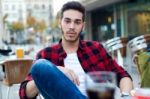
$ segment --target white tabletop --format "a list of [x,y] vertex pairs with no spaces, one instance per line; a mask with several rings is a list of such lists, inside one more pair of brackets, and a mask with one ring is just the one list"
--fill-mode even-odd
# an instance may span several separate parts
[[16,55],[13,55],[9,56],[0,56],[0,65],[4,63],[6,61],[10,60],[14,60],[19,59],[17,60],[22,59],[24,60],[33,59],[32,57],[25,55],[24,58],[17,58]]

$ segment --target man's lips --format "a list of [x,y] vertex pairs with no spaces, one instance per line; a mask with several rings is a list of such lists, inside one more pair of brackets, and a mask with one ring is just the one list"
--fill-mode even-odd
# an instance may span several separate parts
[[71,34],[75,34],[75,32],[73,31],[69,31],[66,33]]
[[74,32],[67,32],[67,35],[76,35],[76,33]]

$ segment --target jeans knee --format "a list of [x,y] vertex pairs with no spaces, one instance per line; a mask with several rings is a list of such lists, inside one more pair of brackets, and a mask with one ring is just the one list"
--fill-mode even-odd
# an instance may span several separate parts
[[36,73],[34,72],[38,73],[42,70],[45,70],[43,69],[48,67],[49,68],[53,68],[54,66],[51,62],[45,59],[39,59],[37,60],[36,60],[34,64],[32,66],[31,70],[31,74]]
[[58,70],[54,64],[47,60],[43,59],[40,59],[36,61],[35,62],[32,66],[31,70],[31,74],[34,80],[37,81],[41,80],[42,79],[48,79],[54,77],[58,74]]

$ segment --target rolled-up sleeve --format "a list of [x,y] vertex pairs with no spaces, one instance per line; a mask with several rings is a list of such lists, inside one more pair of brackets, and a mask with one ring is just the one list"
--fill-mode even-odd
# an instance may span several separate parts
[[28,75],[25,80],[21,83],[20,87],[19,92],[20,99],[36,99],[36,96],[32,98],[28,98],[26,94],[26,86],[28,82],[32,80],[32,78],[31,74],[28,74]]

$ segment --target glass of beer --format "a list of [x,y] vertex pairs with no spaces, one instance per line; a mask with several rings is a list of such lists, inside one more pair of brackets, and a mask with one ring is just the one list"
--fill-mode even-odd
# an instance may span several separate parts
[[22,48],[16,48],[16,57],[19,58],[24,58],[24,49]]
[[114,97],[116,85],[116,77],[115,73],[111,72],[102,71],[99,71],[95,72],[91,72],[87,73],[86,78],[85,76],[85,81],[86,91],[89,98],[90,99],[115,99]]

